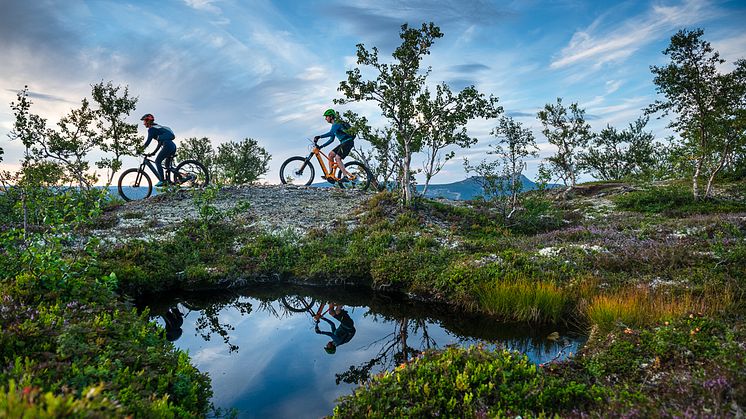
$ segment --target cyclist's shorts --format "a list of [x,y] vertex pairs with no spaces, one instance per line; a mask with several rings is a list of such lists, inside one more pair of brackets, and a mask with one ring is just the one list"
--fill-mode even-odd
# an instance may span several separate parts
[[354,145],[354,141],[350,140],[349,141],[342,143],[337,146],[332,150],[342,158],[346,158],[348,156]]

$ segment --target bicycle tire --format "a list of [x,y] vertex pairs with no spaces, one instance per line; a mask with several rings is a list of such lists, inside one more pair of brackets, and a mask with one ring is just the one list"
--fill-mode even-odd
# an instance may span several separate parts
[[152,194],[153,186],[152,182],[148,174],[138,168],[132,168],[123,172],[120,176],[118,182],[118,194],[126,201],[131,201],[148,198]]
[[311,310],[312,312],[312,308],[315,303],[315,299],[310,299],[310,304],[304,297],[296,296],[286,296],[281,298],[282,303],[289,311],[299,313],[305,312]]
[[[354,179],[346,181],[341,181],[338,183],[341,188],[346,189],[359,190],[364,191],[368,189],[371,183],[372,175],[366,165],[358,161],[350,161],[344,165],[346,170],[354,176]],[[337,175],[338,178],[342,179],[344,175],[340,168]]]
[[182,187],[193,188],[202,188],[209,185],[209,172],[205,166],[200,162],[196,160],[189,159],[183,161],[177,165],[173,172],[174,182]]
[[[283,163],[280,169],[280,179],[282,184],[303,185],[308,186],[313,182],[315,175],[315,170],[313,165],[309,161],[306,165],[306,158],[300,156],[296,156],[288,159]],[[306,180],[306,175],[308,176]]]

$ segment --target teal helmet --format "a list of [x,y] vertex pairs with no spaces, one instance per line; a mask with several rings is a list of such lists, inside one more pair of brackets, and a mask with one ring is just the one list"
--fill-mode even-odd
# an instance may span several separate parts
[[336,113],[333,108],[332,110],[331,108],[325,111],[323,115],[325,117],[329,116],[334,117],[336,117]]

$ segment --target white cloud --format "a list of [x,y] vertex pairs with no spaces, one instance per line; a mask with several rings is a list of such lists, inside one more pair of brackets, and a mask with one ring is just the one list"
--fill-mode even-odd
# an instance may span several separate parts
[[607,91],[606,89],[606,94],[610,94],[615,92],[620,88],[623,83],[623,81],[619,80],[607,80],[605,84]]
[[221,9],[213,4],[217,1],[214,0],[184,0],[187,5],[197,10],[218,14],[222,13]]
[[564,48],[559,56],[552,61],[550,68],[557,69],[592,60],[597,68],[606,63],[618,61],[628,57],[644,46],[659,39],[665,34],[680,27],[704,21],[719,15],[720,11],[713,5],[703,0],[688,0],[677,6],[654,6],[642,16],[632,16],[604,33],[596,33],[610,26],[603,22],[608,16],[602,17],[593,22],[587,29],[576,32],[573,36],[568,46]]

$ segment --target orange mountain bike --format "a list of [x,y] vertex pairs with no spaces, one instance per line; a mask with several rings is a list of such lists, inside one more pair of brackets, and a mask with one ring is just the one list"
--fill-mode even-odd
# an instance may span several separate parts
[[329,161],[328,156],[322,152],[317,143],[314,141],[311,150],[307,157],[297,156],[287,159],[282,165],[280,169],[280,179],[283,184],[302,185],[309,185],[313,182],[315,175],[315,170],[311,160],[315,155],[323,172],[322,178],[330,183],[335,184],[342,188],[350,189],[367,190],[370,185],[373,176],[367,166],[358,161],[350,161],[344,163],[344,167],[352,176],[348,178],[344,176],[342,171],[335,162],[331,161],[331,166],[327,169],[325,161]]

